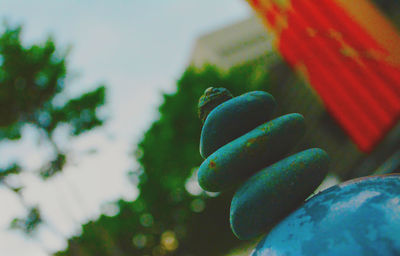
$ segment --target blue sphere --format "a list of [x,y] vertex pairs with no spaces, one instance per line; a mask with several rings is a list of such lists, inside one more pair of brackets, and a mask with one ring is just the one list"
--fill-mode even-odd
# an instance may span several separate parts
[[272,229],[270,233],[261,241],[253,252],[252,256],[334,256],[354,256],[380,255],[391,256],[400,255],[400,174],[373,176],[352,180],[332,187],[314,196]]

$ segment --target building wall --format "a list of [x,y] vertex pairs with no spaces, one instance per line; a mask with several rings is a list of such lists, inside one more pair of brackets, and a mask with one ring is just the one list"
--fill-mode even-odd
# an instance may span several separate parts
[[272,50],[272,37],[267,32],[265,28],[260,22],[257,17],[254,16],[239,22],[204,35],[199,37],[195,44],[190,60],[190,64],[197,67],[201,67],[206,64],[214,64],[226,70],[236,65],[239,65],[256,59]]

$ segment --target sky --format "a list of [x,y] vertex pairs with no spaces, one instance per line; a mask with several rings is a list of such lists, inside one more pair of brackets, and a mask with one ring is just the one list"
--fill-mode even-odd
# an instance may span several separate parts
[[[27,201],[40,206],[47,224],[42,226],[35,238],[28,238],[17,232],[8,230],[9,222],[15,217],[24,214],[24,210],[13,193],[0,186],[0,255],[15,256],[27,255],[34,256],[43,256],[66,247],[66,238],[80,233],[80,224],[98,217],[100,213],[112,215],[117,212],[112,202],[120,198],[133,201],[138,195],[137,189],[129,183],[126,177],[127,171],[137,168],[137,164],[132,156],[135,146],[145,131],[157,117],[157,107],[161,102],[163,93],[170,93],[174,91],[176,81],[181,75],[188,63],[196,38],[203,34],[246,18],[252,13],[245,0],[204,0],[200,1],[188,0],[37,0],[0,0],[0,19],[9,23],[23,25],[23,40],[26,45],[42,42],[49,36],[53,37],[60,49],[69,50],[68,63],[67,96],[74,97],[104,83],[107,88],[107,105],[101,112],[109,118],[104,126],[70,141],[71,160],[62,173],[45,182],[30,173],[22,175],[22,181],[25,186],[24,195]],[[25,169],[33,170],[44,162],[48,153],[46,145],[37,143],[39,137],[31,126],[24,127],[22,142],[0,142],[0,165],[15,160],[21,160]],[[84,154],[94,148],[98,150],[92,154]]]

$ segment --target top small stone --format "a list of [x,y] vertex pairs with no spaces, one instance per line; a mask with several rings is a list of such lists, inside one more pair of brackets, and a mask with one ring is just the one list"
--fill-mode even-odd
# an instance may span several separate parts
[[209,113],[216,107],[222,103],[232,98],[233,98],[233,96],[230,92],[230,91],[224,88],[218,88],[210,87],[205,90],[204,94],[200,97],[198,105],[198,113],[200,120],[204,123]]

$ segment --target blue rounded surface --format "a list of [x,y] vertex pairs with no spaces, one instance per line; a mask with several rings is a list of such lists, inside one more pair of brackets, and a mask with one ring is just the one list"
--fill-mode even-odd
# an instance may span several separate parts
[[268,93],[261,91],[253,91],[234,98],[224,102],[211,111],[206,120],[202,129],[200,143],[200,153],[204,159],[206,158],[222,146],[244,134],[267,121],[271,118],[276,105],[273,97]]
[[371,176],[350,181],[330,188],[309,199],[305,204],[290,215],[280,223],[259,243],[252,256],[289,256],[293,255],[300,256],[338,256],[354,256],[380,255],[391,256],[400,255],[400,173],[391,175]]
[[283,158],[292,147],[298,143],[299,139],[303,136],[305,129],[304,118],[299,114],[288,114],[261,125],[251,131],[220,148],[206,159],[199,168],[198,175],[198,180],[200,185],[204,190],[218,192],[242,181],[257,171]]
[[294,210],[303,203],[306,198],[315,190],[322,181],[328,171],[329,158],[326,152],[317,148],[303,151],[288,157],[262,170],[255,174],[241,186],[234,196],[231,204],[230,215],[231,226],[234,233],[239,239],[249,239],[261,234],[278,221]]

